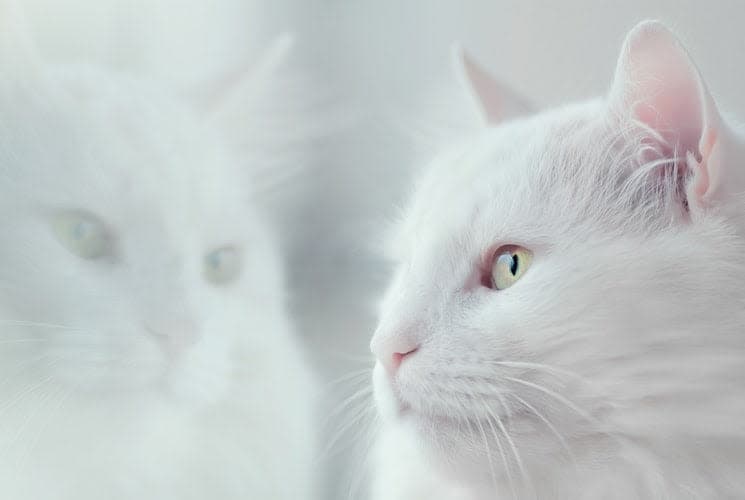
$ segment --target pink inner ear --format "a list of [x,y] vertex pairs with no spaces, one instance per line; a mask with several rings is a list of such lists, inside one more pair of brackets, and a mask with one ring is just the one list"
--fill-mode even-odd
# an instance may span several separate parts
[[710,164],[714,165],[720,160],[715,153],[715,148],[717,141],[717,135],[715,129],[709,129],[702,140],[700,148],[701,149],[700,158],[697,158],[690,152],[686,155],[687,165],[696,175],[692,190],[698,200],[703,200],[712,182],[709,175],[710,169]]
[[686,160],[681,163],[693,171],[695,178],[692,193],[700,203],[704,195],[712,189],[711,183],[718,179],[721,166],[712,160],[712,153],[715,149],[718,134],[719,120],[715,106],[698,71],[683,47],[669,30],[658,22],[643,22],[628,35],[619,61],[611,94],[611,102],[618,112],[644,124],[654,131],[663,141],[662,145],[666,153]]
[[702,137],[704,126],[704,106],[701,82],[697,72],[683,49],[667,30],[658,26],[652,26],[635,30],[636,37],[628,41],[625,61],[621,61],[625,70],[619,77],[625,80],[617,83],[624,86],[624,99],[631,108],[632,115],[660,134],[671,147],[678,147],[680,155],[689,150],[699,155],[699,142]]

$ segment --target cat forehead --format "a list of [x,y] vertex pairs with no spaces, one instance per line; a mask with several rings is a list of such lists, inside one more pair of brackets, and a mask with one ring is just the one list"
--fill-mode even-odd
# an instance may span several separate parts
[[603,178],[599,173],[610,166],[606,157],[618,138],[610,133],[602,101],[597,100],[551,111],[487,130],[436,160],[418,184],[413,200],[394,238],[393,257],[398,259],[423,251],[434,243],[457,251],[482,248],[501,243],[527,243],[554,233],[561,226],[576,222],[573,218],[583,213],[583,204],[602,202],[595,199],[572,199],[572,193],[600,191],[591,184]]
[[136,81],[114,79],[94,72],[81,71],[73,76],[68,72],[55,73],[53,81],[60,83],[58,87],[47,85],[5,86],[0,89],[0,154],[3,158],[0,167],[3,177],[21,191],[26,190],[51,203],[78,202],[92,204],[90,208],[111,207],[113,199],[132,210],[145,212],[163,204],[194,208],[220,200],[227,206],[240,197],[231,168],[232,158],[209,128],[202,125],[188,107]]
[[39,84],[7,85],[0,87],[0,185],[9,207],[27,206],[31,209],[82,209],[97,215],[119,229],[119,225],[205,229],[218,232],[239,214],[248,218],[246,186],[237,180],[236,162],[215,132],[201,122],[187,105],[139,82],[109,78],[104,74],[83,71],[72,73],[54,73],[52,81],[60,85]]

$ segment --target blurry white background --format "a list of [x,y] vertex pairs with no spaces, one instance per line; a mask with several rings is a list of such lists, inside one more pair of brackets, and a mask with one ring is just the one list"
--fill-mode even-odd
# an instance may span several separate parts
[[[723,109],[745,118],[744,72],[740,54],[745,53],[745,3],[735,0],[708,2],[689,0],[565,1],[307,0],[23,0],[36,36],[47,56],[67,59],[71,56],[160,73],[182,86],[202,80],[206,75],[250,57],[277,34],[287,31],[295,33],[298,63],[319,86],[306,89],[309,99],[325,103],[318,120],[330,113],[345,125],[318,143],[310,161],[313,174],[301,178],[310,184],[285,217],[293,312],[316,366],[327,383],[365,364],[368,340],[374,328],[375,302],[385,286],[387,271],[374,254],[386,222],[404,201],[413,169],[422,165],[438,145],[423,150],[414,146],[418,127],[447,130],[448,113],[459,92],[451,75],[450,46],[457,39],[497,76],[540,108],[603,93],[609,84],[620,44],[626,31],[642,18],[658,18],[671,26],[687,45]],[[348,497],[352,459],[342,453],[330,461],[325,499]],[[344,396],[344,385],[333,386],[325,413]]]

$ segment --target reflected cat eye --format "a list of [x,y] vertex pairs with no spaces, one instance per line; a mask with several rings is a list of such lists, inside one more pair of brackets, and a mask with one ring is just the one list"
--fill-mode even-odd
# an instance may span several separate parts
[[111,240],[103,222],[94,216],[85,212],[76,210],[64,212],[55,215],[52,221],[53,232],[58,242],[72,253],[84,259],[95,259],[111,254]]
[[222,285],[227,284],[235,280],[240,273],[241,263],[241,256],[239,251],[233,247],[228,246],[214,250],[206,255],[204,261],[204,275],[207,280],[216,285]]

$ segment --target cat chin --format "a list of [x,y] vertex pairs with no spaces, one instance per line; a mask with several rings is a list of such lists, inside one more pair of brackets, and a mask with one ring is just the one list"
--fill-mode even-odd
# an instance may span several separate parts
[[[388,430],[397,429],[412,440],[425,462],[431,465],[439,477],[457,484],[467,484],[475,491],[479,491],[482,486],[486,491],[491,491],[494,479],[501,481],[508,481],[500,462],[497,443],[491,439],[493,432],[488,423],[474,419],[465,423],[461,420],[441,415],[419,412],[399,400],[395,393],[389,378],[379,363],[373,371],[375,397],[379,415],[386,424]],[[397,454],[406,447],[406,443],[397,443],[395,447],[402,447],[401,450],[387,448],[387,452]],[[496,463],[490,465],[490,455]],[[481,427],[488,438],[481,435]]]
[[225,377],[206,377],[202,374],[187,369],[170,371],[164,379],[160,388],[164,398],[177,406],[182,406],[194,408],[201,408],[216,404],[226,398],[230,391],[230,381]]
[[428,461],[436,465],[444,474],[462,479],[465,475],[472,480],[479,479],[490,472],[481,466],[485,461],[482,446],[473,446],[475,440],[470,432],[464,435],[464,424],[452,418],[418,412],[398,399],[389,378],[381,364],[377,363],[373,371],[373,380],[376,403],[379,415],[388,425],[407,430],[419,444],[419,449],[427,455]]
[[[460,484],[469,484],[477,491],[482,484],[487,488],[492,485],[493,477],[502,482],[504,470],[496,462],[493,467],[489,461],[489,455],[499,462],[496,445],[493,441],[485,446],[481,436],[471,431],[464,431],[467,425],[450,418],[435,416],[423,416],[412,411],[407,411],[398,417],[399,425],[407,429],[409,433],[415,435],[424,458],[442,478]],[[471,426],[477,428],[475,421]]]
[[376,362],[372,375],[374,390],[374,397],[378,412],[381,418],[385,421],[396,422],[400,417],[400,413],[401,409],[400,404],[395,395],[391,386],[389,378],[381,364]]

